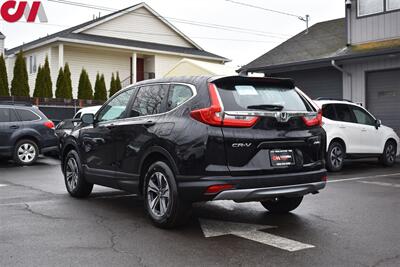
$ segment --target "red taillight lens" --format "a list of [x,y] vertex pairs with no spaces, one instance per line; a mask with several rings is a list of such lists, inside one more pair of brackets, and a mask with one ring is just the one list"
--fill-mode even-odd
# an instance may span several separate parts
[[208,187],[205,193],[206,194],[217,194],[221,192],[227,190],[232,189],[235,187],[232,185],[226,184],[224,185],[215,185]]
[[327,182],[328,178],[328,176],[324,176],[322,177],[322,181],[323,181]]
[[323,111],[319,110],[316,116],[310,117],[308,117],[304,116],[303,119],[304,123],[309,127],[318,126],[322,126],[322,112]]
[[217,88],[214,84],[210,83],[209,86],[209,93],[211,102],[211,106],[207,108],[191,111],[191,117],[196,120],[209,125],[214,126],[236,127],[243,128],[248,128],[253,126],[258,121],[259,117],[235,116],[226,116],[222,120],[222,105],[218,96]]
[[50,129],[55,129],[55,125],[52,121],[48,121],[44,123],[44,126]]

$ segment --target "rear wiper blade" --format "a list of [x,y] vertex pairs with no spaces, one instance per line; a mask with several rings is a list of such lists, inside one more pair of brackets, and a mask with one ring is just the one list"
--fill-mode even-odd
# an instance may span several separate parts
[[246,108],[251,109],[261,110],[272,111],[281,111],[285,108],[283,106],[279,105],[251,105],[253,106],[249,106]]

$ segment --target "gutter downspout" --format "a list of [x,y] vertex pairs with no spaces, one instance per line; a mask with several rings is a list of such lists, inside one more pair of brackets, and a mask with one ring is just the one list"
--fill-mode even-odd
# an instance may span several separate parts
[[352,102],[353,100],[353,86],[352,81],[353,83],[352,75],[351,73],[346,71],[341,67],[338,65],[337,65],[335,60],[331,60],[331,63],[332,67],[333,67],[338,70],[344,74],[346,74],[350,79],[350,96]]

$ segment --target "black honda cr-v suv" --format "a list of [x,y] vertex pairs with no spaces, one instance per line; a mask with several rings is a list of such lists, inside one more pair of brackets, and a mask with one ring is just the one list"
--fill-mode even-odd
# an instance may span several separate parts
[[143,196],[146,210],[149,216],[156,225],[164,228],[173,227],[185,220],[192,202],[216,200],[233,200],[237,202],[259,201],[270,212],[280,213],[292,211],[300,205],[304,195],[317,193],[326,186],[326,172],[324,164],[325,134],[321,127],[321,114],[313,106],[310,99],[294,86],[293,81],[286,79],[256,78],[235,76],[231,77],[184,77],[145,81],[124,89],[107,102],[95,116],[89,114],[82,117],[82,123],[64,141],[62,152],[62,167],[68,192],[74,197],[87,197],[91,192],[94,184],[125,190]]

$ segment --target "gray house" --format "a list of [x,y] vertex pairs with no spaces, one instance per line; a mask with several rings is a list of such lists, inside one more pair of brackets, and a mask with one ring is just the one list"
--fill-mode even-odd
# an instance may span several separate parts
[[344,3],[346,10],[346,18],[318,23],[311,27],[308,34],[302,32],[241,68],[239,72],[246,73],[254,72],[263,73],[267,76],[281,76],[293,78],[298,86],[312,97],[345,98],[361,104],[365,106],[387,125],[400,131],[400,0],[348,0]]

